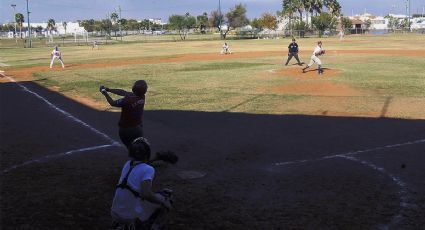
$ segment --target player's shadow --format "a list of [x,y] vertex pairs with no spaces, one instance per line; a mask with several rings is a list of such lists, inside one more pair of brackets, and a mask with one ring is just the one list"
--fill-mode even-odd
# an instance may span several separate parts
[[[305,73],[312,72],[318,72],[318,71],[317,67],[316,69],[310,69],[312,68],[308,69],[304,71]],[[325,74],[327,70],[332,70],[329,68],[321,68],[324,70]]]

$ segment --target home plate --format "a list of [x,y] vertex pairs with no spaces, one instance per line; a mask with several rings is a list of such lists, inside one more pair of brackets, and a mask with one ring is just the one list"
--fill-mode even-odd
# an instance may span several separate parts
[[195,179],[204,177],[206,174],[205,172],[195,171],[181,171],[177,173],[178,176],[183,179]]

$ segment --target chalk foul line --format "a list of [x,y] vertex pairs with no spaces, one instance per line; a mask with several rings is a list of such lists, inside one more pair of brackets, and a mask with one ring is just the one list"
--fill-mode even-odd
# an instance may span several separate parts
[[339,154],[329,155],[318,158],[311,159],[297,160],[291,161],[279,162],[272,164],[275,166],[282,166],[296,164],[307,163],[315,161],[319,161],[343,156],[353,156],[364,153],[393,148],[406,146],[411,145],[419,144],[421,143],[425,143],[425,139],[419,139],[417,140],[395,144],[382,146],[373,148],[355,151],[350,151],[345,153]]
[[376,165],[370,162],[356,158],[355,155],[357,155],[368,152],[405,146],[417,144],[421,143],[425,143],[425,139],[420,139],[418,140],[412,141],[396,144],[389,145],[356,151],[353,151],[341,154],[330,155],[319,158],[313,159],[299,160],[283,162],[275,163],[274,166],[281,166],[306,163],[328,159],[341,158],[359,163],[370,168],[379,172],[389,177],[399,188],[399,193],[398,191],[400,202],[400,209],[398,213],[394,215],[390,222],[382,227],[382,229],[390,229],[392,225],[393,227],[400,223],[403,218],[403,216],[407,216],[407,210],[417,210],[417,205],[413,201],[409,194],[406,183],[402,181],[399,177],[395,176],[387,171],[383,168]]
[[69,151],[56,154],[48,155],[35,159],[30,160],[22,163],[11,166],[3,170],[2,173],[4,174],[16,169],[30,164],[37,163],[41,163],[46,162],[52,159],[56,159],[61,157],[70,155],[83,152],[92,151],[106,148],[118,146],[119,145],[110,144],[106,144],[108,145],[101,145],[88,147],[72,150]]
[[5,75],[8,80],[16,84],[25,91],[35,96],[46,103],[48,106],[64,115],[75,122],[80,124],[89,129],[95,133],[101,136],[107,140],[113,145],[121,145],[116,141],[114,140],[104,133],[91,126],[85,122],[77,118],[68,112],[65,111],[56,106],[52,103],[40,95],[29,89],[21,84],[20,84],[14,79],[10,77]]

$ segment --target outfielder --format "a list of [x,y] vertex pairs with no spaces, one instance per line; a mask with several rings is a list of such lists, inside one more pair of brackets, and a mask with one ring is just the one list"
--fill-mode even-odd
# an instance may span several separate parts
[[322,66],[321,60],[317,57],[326,53],[324,49],[322,49],[322,42],[320,41],[316,44],[318,44],[314,50],[313,55],[312,53],[311,59],[309,63],[306,67],[302,69],[303,73],[305,73],[305,70],[312,66],[315,62],[318,66],[318,74],[323,74],[323,70],[321,64]]
[[302,66],[302,64],[299,59],[298,54],[298,44],[295,42],[295,38],[293,38],[291,43],[289,44],[288,49],[288,58],[286,62],[285,66],[287,66],[289,62],[294,56],[298,63],[298,65]]
[[55,47],[52,52],[51,55],[51,59],[52,57],[50,64],[50,68],[52,68],[53,64],[53,63],[56,58],[61,62],[62,68],[65,68],[64,63],[61,57],[61,52],[59,50],[58,46],[55,46]]
[[226,43],[225,42],[222,48],[221,54],[231,54],[232,52],[231,53],[230,48],[228,44]]

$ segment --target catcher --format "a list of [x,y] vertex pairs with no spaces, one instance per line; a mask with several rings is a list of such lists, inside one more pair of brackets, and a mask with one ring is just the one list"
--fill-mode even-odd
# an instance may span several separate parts
[[323,70],[321,64],[322,66],[321,60],[317,57],[325,54],[325,50],[323,49],[322,48],[322,42],[320,41],[318,41],[317,46],[314,50],[313,55],[312,53],[311,59],[309,63],[306,67],[302,69],[303,73],[305,73],[305,70],[309,68],[315,63],[318,65],[318,74],[323,74],[324,71]]
[[[147,82],[143,80],[139,80],[134,83],[132,89],[132,93],[121,89],[111,89],[100,85],[100,91],[105,97],[109,104],[112,106],[121,108],[121,114],[119,122],[119,136],[123,144],[128,148],[135,139],[139,137],[143,137],[143,116],[145,101],[145,95],[147,91],[148,87]],[[121,96],[123,96],[123,98],[117,100],[113,100],[109,95],[108,92]]]
[[171,208],[173,202],[172,197],[172,191],[168,189],[163,189],[162,191],[155,193],[152,190],[152,183],[154,179],[155,169],[148,164],[150,159],[151,151],[149,142],[144,137],[139,137],[133,141],[129,147],[129,155],[131,160],[127,161],[123,167],[122,171],[115,193],[111,209],[111,214],[113,221],[113,229],[134,229],[138,230],[151,229],[162,229],[166,223],[166,217]]
[[59,50],[58,46],[55,46],[51,54],[51,59],[52,57],[50,64],[50,69],[52,68],[54,60],[57,59],[61,62],[62,68],[65,68],[64,63],[61,56],[61,52]]

